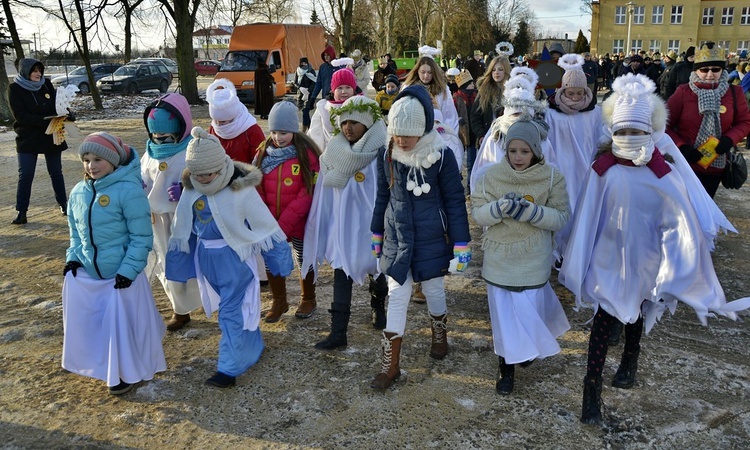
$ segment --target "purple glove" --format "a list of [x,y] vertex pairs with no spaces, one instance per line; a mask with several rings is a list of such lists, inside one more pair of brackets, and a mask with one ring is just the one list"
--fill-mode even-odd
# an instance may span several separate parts
[[181,196],[182,188],[182,184],[177,182],[174,182],[167,190],[167,192],[169,197],[169,201],[172,202],[178,202]]

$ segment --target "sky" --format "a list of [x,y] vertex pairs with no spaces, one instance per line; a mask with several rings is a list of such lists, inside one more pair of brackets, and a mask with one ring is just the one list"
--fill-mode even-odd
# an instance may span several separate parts
[[[566,32],[569,39],[575,40],[579,29],[583,31],[584,35],[590,40],[590,32],[591,16],[582,14],[580,10],[581,0],[527,0],[535,13],[538,21],[544,31],[555,37],[563,37]],[[49,20],[42,14],[24,10],[14,11],[14,17],[22,39],[33,41],[36,37],[36,46],[42,50],[64,46],[67,40],[68,32],[64,27],[55,20]],[[164,40],[163,29],[160,35],[154,37],[153,28],[148,32],[136,33],[141,42],[135,42],[134,46],[141,48],[147,48],[156,46]],[[120,26],[115,21],[109,28],[113,30],[119,30]],[[94,42],[94,48],[101,48],[103,44],[98,45]],[[72,42],[68,47],[71,52],[74,48]],[[109,51],[114,52],[110,45]],[[30,48],[34,48],[33,42]]]

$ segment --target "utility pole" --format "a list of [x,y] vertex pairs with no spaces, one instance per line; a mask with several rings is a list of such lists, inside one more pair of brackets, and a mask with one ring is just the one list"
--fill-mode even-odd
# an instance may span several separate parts
[[630,55],[632,50],[631,35],[631,27],[635,4],[632,0],[626,4],[628,18],[627,35],[626,50],[627,48],[626,56]]

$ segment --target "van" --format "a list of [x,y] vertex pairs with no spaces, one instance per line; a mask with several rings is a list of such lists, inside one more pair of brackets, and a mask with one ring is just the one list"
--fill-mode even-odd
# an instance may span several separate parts
[[275,81],[275,97],[281,97],[294,92],[294,78],[301,57],[307,57],[311,65],[316,71],[322,62],[320,55],[327,45],[324,28],[319,25],[285,24],[256,23],[235,27],[230,38],[229,49],[214,79],[225,78],[231,81],[235,87],[240,100],[247,103],[254,103],[254,72],[258,66],[258,61],[266,61]]

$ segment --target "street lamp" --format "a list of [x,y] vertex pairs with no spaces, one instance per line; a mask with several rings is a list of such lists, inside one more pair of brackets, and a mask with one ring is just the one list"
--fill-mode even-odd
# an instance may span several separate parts
[[635,4],[632,0],[626,4],[627,10],[628,21],[627,28],[627,35],[626,50],[627,48],[626,56],[630,55],[632,50],[631,35],[631,27]]

